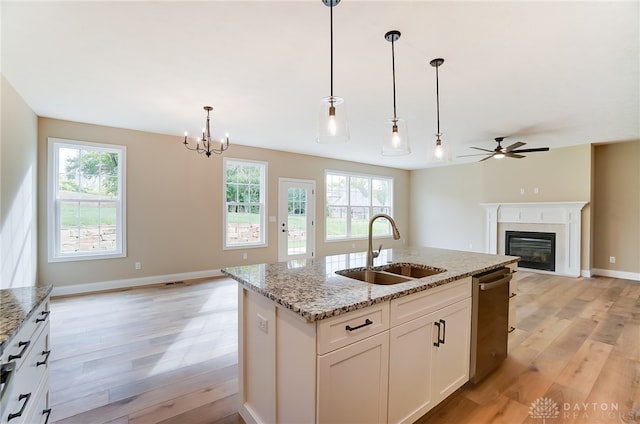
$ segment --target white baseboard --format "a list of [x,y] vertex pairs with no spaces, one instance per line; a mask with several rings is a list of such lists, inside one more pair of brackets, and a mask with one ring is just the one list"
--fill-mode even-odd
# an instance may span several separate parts
[[102,291],[135,287],[163,283],[188,280],[202,278],[216,277],[223,276],[219,269],[211,270],[172,274],[117,280],[90,283],[58,286],[54,286],[51,293],[51,297],[79,294]]
[[598,275],[596,276],[601,276],[633,280],[640,281],[640,273],[636,273],[621,271],[602,269],[591,269],[591,276]]

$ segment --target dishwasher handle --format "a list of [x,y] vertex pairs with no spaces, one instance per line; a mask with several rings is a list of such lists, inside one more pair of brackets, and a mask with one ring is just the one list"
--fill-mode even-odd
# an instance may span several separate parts
[[481,291],[484,291],[494,289],[508,283],[511,279],[513,275],[509,274],[496,281],[485,283],[480,283],[479,286]]

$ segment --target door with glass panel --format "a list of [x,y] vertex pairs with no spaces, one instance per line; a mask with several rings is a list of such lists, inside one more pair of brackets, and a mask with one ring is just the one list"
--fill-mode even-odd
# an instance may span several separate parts
[[315,244],[315,181],[283,178],[279,178],[279,185],[278,247],[279,251],[279,261],[285,261],[296,259],[310,258],[314,256]]

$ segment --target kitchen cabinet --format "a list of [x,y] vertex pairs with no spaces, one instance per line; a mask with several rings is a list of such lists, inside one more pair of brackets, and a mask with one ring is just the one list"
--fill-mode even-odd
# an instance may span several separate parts
[[48,381],[49,367],[48,362],[50,353],[49,344],[49,297],[47,296],[30,317],[21,327],[3,351],[0,363],[2,364],[2,387],[0,391],[0,408],[2,412],[0,423],[21,424],[35,424],[48,422],[50,413]]
[[[469,363],[471,315],[471,282],[469,277],[450,285],[409,296],[391,302],[392,322],[404,322],[390,329],[390,342],[388,423],[412,423],[468,381],[469,377]],[[419,314],[410,321],[405,320]]]
[[378,334],[318,357],[318,423],[335,423],[339,422],[358,423],[387,423],[387,391],[388,371],[389,337],[388,330]]

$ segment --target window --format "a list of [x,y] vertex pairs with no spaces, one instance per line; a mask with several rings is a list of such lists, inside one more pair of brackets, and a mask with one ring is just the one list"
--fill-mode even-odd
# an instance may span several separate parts
[[266,194],[266,176],[267,166],[265,162],[239,160],[224,158],[225,211],[224,216],[225,221],[224,248],[266,246],[266,228],[265,224],[266,208],[265,204]]
[[[369,218],[380,213],[392,214],[393,195],[392,191],[393,183],[393,178],[362,175],[333,171],[325,171],[325,191],[326,195],[325,210],[325,240],[334,240],[360,238],[367,238]],[[391,236],[391,229],[387,220],[376,220],[373,229],[373,236]]]
[[125,158],[126,148],[121,146],[48,138],[48,206],[48,257],[50,262],[121,257],[126,256],[125,241]]

